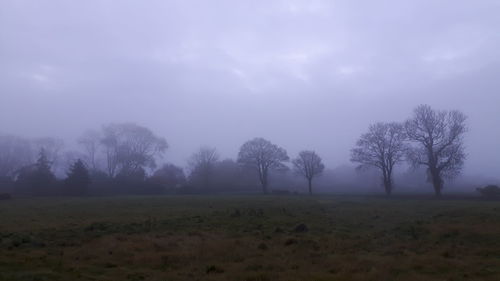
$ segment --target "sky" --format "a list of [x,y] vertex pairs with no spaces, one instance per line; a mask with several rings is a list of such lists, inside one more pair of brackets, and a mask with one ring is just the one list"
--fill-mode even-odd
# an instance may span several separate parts
[[189,155],[202,145],[216,147],[223,158],[235,158],[242,143],[254,137],[263,137],[285,148],[293,158],[302,148],[315,150],[330,168],[349,163],[350,150],[369,124],[380,121],[404,121],[418,104],[428,104],[437,109],[462,111],[469,117],[466,143],[468,158],[464,170],[469,175],[500,176],[500,1],[420,0],[339,1],[303,0],[211,0],[163,0],[93,0],[77,1],[55,0],[0,0],[0,132],[30,137],[53,136],[63,138],[69,147],[85,131],[108,123],[131,122],[146,126],[167,139],[170,146],[164,161],[185,165]]

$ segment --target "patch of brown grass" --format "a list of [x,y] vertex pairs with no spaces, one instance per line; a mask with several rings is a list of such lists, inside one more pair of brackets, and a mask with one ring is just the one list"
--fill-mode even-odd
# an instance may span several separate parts
[[[405,202],[375,199],[362,202],[323,197],[318,200],[307,198],[251,198],[206,198],[212,202],[200,207],[199,198],[184,198],[180,205],[179,198],[163,198],[166,208],[155,204],[152,212],[148,204],[128,199],[111,204],[108,208],[100,207],[107,214],[100,219],[89,213],[80,224],[69,218],[56,222],[48,216],[57,212],[57,216],[67,215],[73,218],[82,213],[81,209],[61,208],[58,204],[45,202],[46,212],[36,214],[37,222],[30,231],[29,225],[10,227],[11,219],[0,223],[0,280],[153,280],[336,280],[500,280],[500,213],[494,203],[474,202],[432,202],[424,205],[420,202]],[[113,217],[112,212],[126,205],[127,200],[133,201],[127,212],[133,215],[127,220],[119,213]],[[296,225],[307,224],[308,232],[295,232]],[[87,208],[92,208],[94,198],[78,203]],[[39,222],[47,215],[46,228],[40,228]],[[239,215],[234,217],[235,208],[240,208]],[[6,210],[13,214],[16,208]],[[23,207],[22,201],[17,208]]]

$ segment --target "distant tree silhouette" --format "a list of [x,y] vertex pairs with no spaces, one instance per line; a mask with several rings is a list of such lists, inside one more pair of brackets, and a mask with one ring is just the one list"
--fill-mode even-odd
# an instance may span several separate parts
[[482,188],[476,188],[476,192],[477,190],[483,197],[488,198],[500,198],[500,187],[495,185],[489,185]]
[[93,171],[97,170],[97,159],[99,150],[101,146],[101,139],[102,137],[99,131],[91,130],[87,130],[78,140],[78,144],[83,148],[85,155],[85,159],[88,164]]
[[101,143],[103,147],[105,154],[107,170],[109,176],[114,177],[123,170],[128,174],[133,173],[139,173],[147,168],[155,168],[157,158],[163,155],[168,147],[166,140],[155,135],[150,129],[131,123],[126,123],[122,124],[111,124],[103,127]]
[[428,180],[433,184],[436,196],[441,196],[441,192],[443,187],[445,178],[451,178],[456,176],[461,173],[466,156],[464,150],[464,142],[463,137],[467,130],[465,122],[467,118],[461,111],[436,111],[427,105],[420,105],[414,111],[414,116],[405,122],[405,129],[408,137],[415,145],[409,150],[408,157],[409,161],[415,166],[423,165],[427,167],[428,175]]
[[32,144],[34,148],[34,151],[39,151],[43,149],[47,160],[50,165],[51,171],[60,171],[64,169],[63,164],[60,160],[61,152],[64,146],[64,140],[52,137],[45,137],[41,138],[33,139]]
[[186,183],[186,177],[182,168],[176,166],[172,164],[165,164],[157,170],[156,170],[150,179],[153,183],[158,184],[162,186],[167,190],[172,190],[180,187]]
[[377,123],[370,126],[368,132],[362,135],[356,144],[355,148],[351,150],[351,161],[354,162],[359,163],[358,169],[370,166],[375,167],[382,172],[382,181],[387,195],[390,195],[393,189],[393,170],[395,165],[404,159],[406,145],[405,144],[406,137],[403,126],[398,123]]
[[82,160],[78,159],[70,168],[68,172],[67,177],[65,180],[65,184],[67,193],[71,195],[79,195],[77,196],[85,195],[89,186],[91,182],[89,172]]
[[55,177],[51,170],[51,163],[48,159],[44,148],[41,148],[40,151],[39,156],[35,164],[23,167],[19,172],[16,183],[20,188],[25,190],[35,195],[46,195],[50,193],[53,186],[56,181]]
[[314,177],[322,173],[325,167],[323,163],[321,158],[313,151],[306,151],[308,150],[299,152],[299,156],[292,161],[292,162],[296,171],[307,179],[308,183],[309,194],[312,195],[312,181]]
[[240,149],[237,162],[245,166],[255,169],[258,173],[260,182],[264,193],[268,193],[268,178],[269,170],[276,169],[288,169],[283,163],[289,160],[286,150],[262,138],[255,138],[243,144]]
[[138,184],[136,183],[141,183],[145,181],[147,177],[146,172],[142,167],[135,168],[131,168],[127,167],[128,168],[122,168],[119,172],[115,177],[116,180],[123,182],[128,182]]
[[206,189],[210,188],[213,183],[213,180],[215,167],[219,160],[219,156],[215,148],[207,147],[202,147],[190,157],[189,162],[189,166],[191,171],[189,177],[190,183],[196,186],[200,186]]
[[215,188],[220,191],[231,191],[240,190],[246,187],[255,187],[255,177],[254,172],[244,168],[232,159],[225,159],[216,163],[212,180],[212,183]]
[[33,152],[31,144],[29,140],[20,137],[5,135],[0,135],[0,177],[6,177],[13,178],[16,172],[23,167],[33,162]]

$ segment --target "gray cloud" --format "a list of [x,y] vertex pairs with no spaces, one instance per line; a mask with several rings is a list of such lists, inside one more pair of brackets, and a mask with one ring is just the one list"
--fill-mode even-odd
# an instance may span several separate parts
[[119,1],[5,0],[0,3],[0,129],[5,132],[30,136],[57,135],[69,140],[75,139],[84,129],[98,127],[103,123],[131,121],[147,126],[168,139],[171,145],[166,160],[184,164],[189,154],[202,144],[217,146],[224,157],[234,157],[241,143],[254,136],[265,137],[285,147],[292,154],[303,148],[316,149],[331,167],[348,162],[350,149],[359,135],[374,121],[404,120],[418,103],[426,103],[441,109],[460,109],[469,116],[470,132],[467,139],[468,155],[467,172],[497,175],[500,164],[498,107],[500,102],[498,74],[500,66],[500,1],[474,1],[229,1]]

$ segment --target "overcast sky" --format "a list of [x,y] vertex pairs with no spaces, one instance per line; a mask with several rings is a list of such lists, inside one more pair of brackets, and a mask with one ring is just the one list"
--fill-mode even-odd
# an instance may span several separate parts
[[0,132],[32,137],[49,135],[64,138],[70,145],[85,130],[113,122],[133,122],[146,126],[167,139],[170,147],[165,160],[181,164],[201,145],[216,146],[223,157],[235,157],[241,143],[258,135],[284,147],[292,157],[301,149],[315,149],[331,168],[349,162],[349,152],[358,137],[372,123],[378,121],[402,121],[410,116],[415,105],[426,103],[438,109],[460,109],[469,116],[466,173],[494,176],[500,174],[500,1],[492,0],[414,0],[277,1],[239,0],[208,1],[98,0],[73,1],[61,0],[0,0]]

